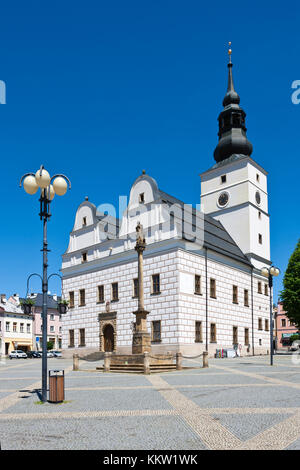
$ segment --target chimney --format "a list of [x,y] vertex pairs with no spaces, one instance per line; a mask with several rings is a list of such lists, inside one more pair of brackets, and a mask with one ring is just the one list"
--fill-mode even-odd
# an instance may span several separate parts
[[20,294],[16,293],[12,295],[14,296],[13,297],[17,304],[19,304],[20,300],[19,302],[19,295]]
[[6,294],[2,294],[0,295],[1,301],[1,303],[6,303]]

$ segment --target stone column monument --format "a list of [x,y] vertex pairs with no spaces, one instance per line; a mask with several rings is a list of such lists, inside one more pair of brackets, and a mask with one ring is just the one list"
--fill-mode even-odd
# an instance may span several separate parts
[[133,334],[132,349],[132,354],[140,354],[151,351],[151,340],[150,335],[147,330],[147,316],[149,312],[144,309],[144,294],[143,271],[143,251],[145,250],[146,244],[143,232],[142,226],[139,221],[136,228],[136,234],[137,236],[135,249],[138,254],[138,307],[137,311],[133,312],[136,316],[136,325],[135,330]]

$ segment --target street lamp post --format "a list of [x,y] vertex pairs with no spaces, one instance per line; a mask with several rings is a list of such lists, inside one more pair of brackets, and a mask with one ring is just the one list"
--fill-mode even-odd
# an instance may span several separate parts
[[274,351],[273,340],[273,317],[272,294],[273,280],[273,276],[277,277],[278,276],[280,272],[279,268],[277,268],[273,266],[269,268],[265,267],[261,269],[261,274],[268,278],[270,297],[270,365],[273,365],[273,355]]
[[51,178],[49,174],[42,165],[36,173],[27,173],[23,175],[20,181],[20,187],[23,183],[24,190],[31,195],[35,194],[40,187],[40,212],[39,214],[40,218],[43,222],[43,243],[42,247],[43,259],[42,267],[43,271],[42,282],[42,294],[43,298],[42,313],[42,391],[41,402],[47,402],[47,299],[48,285],[47,270],[48,264],[47,255],[48,251],[47,234],[47,220],[51,217],[50,208],[50,204],[56,194],[59,196],[63,196],[71,186],[70,180],[64,175],[60,174],[55,175]]

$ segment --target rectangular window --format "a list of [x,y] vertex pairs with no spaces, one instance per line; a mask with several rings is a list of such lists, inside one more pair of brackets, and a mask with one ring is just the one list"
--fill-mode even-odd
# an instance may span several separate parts
[[259,318],[258,321],[258,330],[263,330],[262,319],[263,318]]
[[225,183],[226,181],[226,175],[222,175],[221,178],[221,183]]
[[79,329],[79,337],[80,343],[79,341],[79,346],[85,346],[85,329]]
[[87,224],[87,218],[85,217],[83,217],[82,224],[82,226],[86,226]]
[[87,252],[83,252],[82,255],[82,260],[81,258],[82,263],[88,262],[87,261]]
[[244,306],[249,307],[249,291],[245,289],[244,290]]
[[238,286],[234,285],[233,286],[232,301],[233,303],[238,304]]
[[258,282],[258,293],[261,294],[262,294],[262,284],[259,280]]
[[85,289],[81,289],[80,291],[79,289],[79,306],[85,306]]
[[210,297],[212,298],[216,298],[216,280],[211,278],[210,279]]
[[140,193],[139,196],[139,203],[144,203],[145,201],[144,197],[144,193]]
[[152,342],[161,342],[161,321],[152,321]]
[[245,328],[245,345],[248,346],[249,344],[249,329],[247,328]]
[[24,323],[20,323],[20,332],[23,333],[24,333]]
[[136,298],[138,297],[138,279],[136,278],[134,279],[133,280],[133,297]]
[[259,244],[262,244],[262,234],[258,234],[258,240]]
[[156,275],[152,275],[152,294],[159,294],[160,292],[160,275],[158,274],[154,274]]
[[30,333],[31,331],[31,325],[29,324],[27,324],[27,333]]
[[97,287],[97,302],[99,303],[103,303],[104,301],[104,285],[101,285]]
[[281,320],[281,325],[282,327],[286,327],[286,320],[284,319]]
[[74,301],[74,291],[70,291],[72,292],[69,292],[69,307],[72,308],[73,308],[75,304]]
[[51,314],[50,316],[50,320],[53,321],[54,321],[54,314]]
[[195,324],[195,342],[202,342],[202,322],[198,321],[196,321]]
[[73,330],[69,330],[69,347],[74,347],[74,330],[72,329]]
[[264,286],[264,292],[265,296],[268,296],[268,284],[265,283]]
[[260,181],[260,177],[259,174],[256,174],[256,181],[259,182]]
[[216,324],[212,323],[210,325],[210,341],[211,343],[215,343],[216,341]]
[[52,332],[54,332],[54,327],[52,324],[50,327],[50,332],[54,333]]
[[17,323],[14,322],[13,325],[13,332],[17,332]]
[[201,276],[199,275],[195,275],[195,294],[201,294]]
[[9,332],[10,330],[10,322],[6,322],[6,332]]
[[238,328],[237,326],[233,326],[233,344],[238,344]]
[[118,295],[118,283],[112,283],[112,301],[117,301],[119,300]]
[[265,331],[269,331],[269,320],[267,319],[265,319]]

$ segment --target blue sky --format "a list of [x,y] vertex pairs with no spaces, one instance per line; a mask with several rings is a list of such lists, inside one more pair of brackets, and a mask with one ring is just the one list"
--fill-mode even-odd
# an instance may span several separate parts
[[[66,249],[76,209],[86,195],[97,205],[104,202],[117,204],[119,194],[128,194],[131,185],[143,168],[156,179],[161,189],[190,203],[199,203],[200,183],[199,174],[214,164],[213,152],[217,142],[217,119],[227,84],[227,42],[232,41],[235,87],[241,98],[241,105],[247,114],[248,139],[253,143],[253,158],[269,172],[269,206],[271,217],[271,253],[273,261],[283,272],[299,237],[299,135],[300,105],[291,104],[292,82],[300,78],[299,2],[242,2],[156,1],[79,1],[24,2],[12,0],[1,6],[0,51],[0,79],[7,84],[7,105],[0,105],[1,211],[0,252],[1,259],[0,292],[25,294],[26,278],[31,272],[41,272],[41,255],[42,227],[38,215],[38,200],[18,188],[18,180],[24,172],[36,171],[42,162],[50,173],[66,173],[72,181],[72,190],[62,198],[56,197],[52,205],[53,215],[49,224],[49,272],[59,271],[61,255]],[[53,280],[49,288],[53,293],[59,289],[59,281]],[[39,291],[38,281],[34,281],[30,290]],[[275,282],[275,293],[280,289],[281,279]]]

